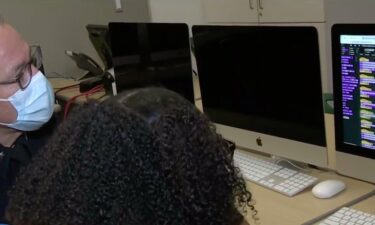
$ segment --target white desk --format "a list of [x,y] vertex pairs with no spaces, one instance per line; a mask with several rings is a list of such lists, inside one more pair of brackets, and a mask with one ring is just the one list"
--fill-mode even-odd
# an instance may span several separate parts
[[[362,212],[369,213],[375,215],[375,194],[371,196],[348,207],[351,208],[362,211]],[[318,225],[320,222],[324,220],[323,218],[321,221],[315,223],[314,225]]]
[[351,207],[351,208],[359,210],[364,212],[374,214],[375,216],[375,195],[372,196],[352,206]]
[[[351,205],[371,195],[375,190],[375,185],[354,179],[338,175],[336,173],[329,171],[313,170],[312,175],[318,177],[320,181],[328,179],[338,179],[344,181],[348,187],[343,192],[330,199],[319,199],[313,196],[311,192],[312,187],[307,189],[293,197],[288,197],[276,192],[251,182],[247,182],[250,191],[251,191],[256,202],[255,207],[258,211],[258,215],[261,225],[290,225],[313,224],[321,218],[325,217],[339,208],[343,206]],[[375,211],[375,204],[364,204],[363,207],[370,211]],[[250,213],[245,217],[250,224],[255,224]]]

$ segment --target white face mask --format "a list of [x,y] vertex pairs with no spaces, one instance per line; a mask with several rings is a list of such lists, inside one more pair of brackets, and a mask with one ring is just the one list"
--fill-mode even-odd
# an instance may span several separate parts
[[44,123],[48,122],[51,117],[53,113],[54,105],[54,93],[52,88],[49,82],[43,74],[39,71],[38,73],[33,76],[31,81],[28,87],[23,90],[19,90],[7,99],[0,99],[0,101],[8,101],[11,103],[18,113],[17,119],[14,123],[8,124],[4,123],[0,123],[2,125],[8,126],[8,127],[23,131],[30,131],[39,129]]

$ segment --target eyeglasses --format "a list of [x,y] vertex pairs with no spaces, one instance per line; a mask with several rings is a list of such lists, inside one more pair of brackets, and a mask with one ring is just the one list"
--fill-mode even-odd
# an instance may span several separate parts
[[18,83],[21,89],[23,90],[27,88],[31,81],[32,73],[32,65],[30,61],[28,64],[26,64],[24,68],[16,75],[14,79],[7,81],[0,82],[0,85],[7,85],[15,83]]
[[30,61],[22,68],[21,69],[19,73],[14,76],[15,78],[11,80],[7,81],[0,82],[0,85],[7,85],[11,84],[18,83],[19,86],[21,90],[23,90],[27,88],[31,81],[32,77],[32,67],[33,65],[38,68],[39,68],[41,56],[40,47],[38,46],[30,46],[30,56],[31,54]]

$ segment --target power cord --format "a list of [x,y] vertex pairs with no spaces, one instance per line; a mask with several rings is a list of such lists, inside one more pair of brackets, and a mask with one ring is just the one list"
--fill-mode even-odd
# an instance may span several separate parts
[[281,162],[285,162],[297,169],[302,171],[305,172],[309,173],[312,172],[312,169],[308,168],[307,166],[305,167],[300,166],[287,159],[277,157],[273,156],[271,157],[274,159],[274,163],[276,164],[280,164]]
[[79,87],[79,84],[73,84],[75,85],[63,86],[65,87],[53,88],[58,90],[55,91],[55,95],[60,92],[68,89],[77,88]]
[[88,96],[92,95],[103,90],[104,90],[104,86],[105,85],[101,84],[94,87],[88,91],[84,92],[73,97],[69,99],[65,105],[64,114],[64,115],[63,119],[65,120],[66,119],[72,103],[74,103],[76,99],[82,96],[86,96],[84,97],[88,98]]

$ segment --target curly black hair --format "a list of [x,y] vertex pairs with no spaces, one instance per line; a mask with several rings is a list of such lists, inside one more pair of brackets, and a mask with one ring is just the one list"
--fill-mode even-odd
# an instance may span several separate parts
[[204,225],[213,224],[228,225],[238,213],[238,209],[245,210],[248,205],[254,211],[251,201],[251,195],[229,156],[228,146],[221,136],[216,133],[208,118],[200,112],[188,101],[171,91],[160,88],[144,88],[130,91],[101,103],[90,103],[78,108],[58,130],[46,148],[36,155],[19,177],[10,193],[10,203],[7,210],[7,216],[14,225],[26,224],[31,225],[86,225],[90,224],[113,225]]

